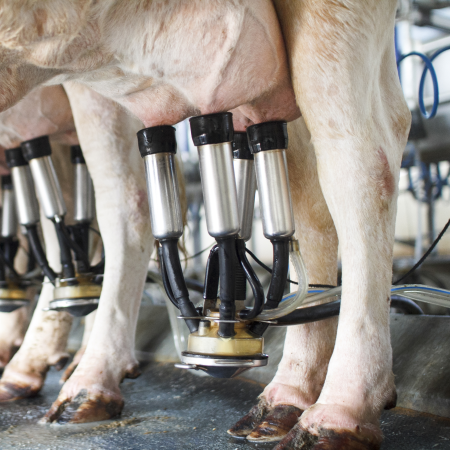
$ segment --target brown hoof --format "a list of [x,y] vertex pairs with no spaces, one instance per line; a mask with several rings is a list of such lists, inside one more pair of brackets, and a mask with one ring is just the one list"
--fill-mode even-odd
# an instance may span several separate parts
[[124,399],[108,397],[104,395],[92,395],[91,397],[86,389],[82,389],[72,400],[68,399],[57,399],[47,414],[40,421],[41,424],[56,422],[60,424],[75,424],[92,422],[106,420],[114,418],[120,415],[124,405]]
[[268,406],[265,400],[261,398],[258,403],[258,404],[253,407],[247,415],[242,418],[231,428],[226,432],[234,437],[239,438],[243,438],[247,437],[269,411]]
[[303,428],[297,424],[273,450],[312,450],[319,439],[318,435],[317,437],[309,433]]
[[311,450],[374,450],[380,450],[380,444],[361,436],[358,436],[350,432],[337,432],[326,430],[324,430],[317,443]]
[[380,443],[378,439],[369,438],[349,431],[344,431],[338,432],[331,430],[322,429],[319,436],[313,435],[297,424],[273,450],[380,450]]
[[264,419],[264,420],[257,425],[247,437],[247,440],[251,442],[271,442],[278,441],[288,434],[290,430],[294,427],[303,411],[296,407],[291,405],[276,405],[270,412]]
[[42,386],[21,385],[4,381],[0,383],[0,402],[8,402],[30,397],[37,395],[40,390]]

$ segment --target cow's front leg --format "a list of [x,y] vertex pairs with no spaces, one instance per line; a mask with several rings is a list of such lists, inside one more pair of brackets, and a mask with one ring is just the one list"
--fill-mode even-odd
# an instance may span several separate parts
[[312,136],[317,158],[319,179],[338,234],[341,251],[343,289],[341,310],[335,346],[329,365],[325,383],[317,403],[303,413],[299,422],[275,449],[378,449],[381,441],[379,417],[383,408],[393,404],[395,393],[389,330],[390,291],[398,177],[402,152],[406,142],[410,119],[402,94],[397,75],[393,43],[394,21],[396,2],[392,0],[375,0],[367,2],[322,1],[276,2],[290,53],[294,85],[301,110]]
[[[333,351],[337,322],[336,318],[324,321],[288,328],[284,346],[283,357],[274,378],[262,393],[258,404],[228,432],[237,437],[244,437],[253,442],[267,442],[280,440],[296,423],[302,412],[315,403],[320,394],[325,378],[329,360]],[[302,253],[307,269],[310,283],[335,285],[337,276],[337,235],[319,184],[317,174],[317,166],[313,147],[310,142],[310,136],[303,119],[301,118],[288,125],[289,147],[287,154],[291,189],[296,227],[296,236],[299,240]]]
[[136,322],[152,244],[143,166],[136,145],[135,133],[140,126],[115,103],[80,85],[69,84],[66,88],[72,107],[80,143],[94,184],[98,222],[105,250],[105,271],[102,292],[95,322],[84,354],[78,366],[63,387],[57,400],[44,418],[44,422],[78,423],[108,419],[120,414],[124,403],[119,387],[120,382],[126,377],[138,376],[138,364],[135,358],[134,349]]

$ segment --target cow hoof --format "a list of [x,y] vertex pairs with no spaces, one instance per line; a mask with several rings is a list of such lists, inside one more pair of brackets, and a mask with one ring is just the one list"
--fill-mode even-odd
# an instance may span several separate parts
[[357,434],[356,432],[348,431],[338,431],[324,429],[320,429],[318,436],[312,434],[307,431],[298,423],[273,450],[380,450],[380,442]]
[[37,395],[41,388],[43,383],[32,384],[28,384],[14,383],[6,381],[2,381],[0,384],[0,402],[6,402],[18,400],[30,397]]
[[63,394],[56,400],[49,411],[40,421],[41,424],[51,423],[55,422],[61,424],[75,424],[92,422],[106,420],[115,418],[120,415],[124,405],[121,395],[110,392],[91,393],[86,389],[82,389],[72,398],[68,398]]
[[256,443],[261,442],[271,442],[280,441],[283,437],[287,435],[297,422],[303,411],[296,407],[291,405],[276,405],[266,416],[252,431],[247,437],[248,441]]
[[246,438],[264,417],[264,416],[268,414],[269,410],[267,402],[262,398],[261,398],[258,403],[251,409],[247,415],[242,418],[231,428],[226,432],[236,438]]

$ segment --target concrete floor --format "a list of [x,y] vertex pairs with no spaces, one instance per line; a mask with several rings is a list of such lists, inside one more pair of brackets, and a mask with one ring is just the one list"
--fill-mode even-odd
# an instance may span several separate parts
[[[170,364],[150,364],[139,379],[124,381],[122,389],[126,403],[122,416],[119,420],[81,425],[38,425],[37,421],[46,411],[57,396],[60,388],[58,381],[60,374],[54,371],[50,372],[45,386],[40,395],[34,398],[0,405],[0,449],[43,449],[59,450],[76,449],[84,450],[110,449],[133,450],[149,449],[186,450],[233,450],[272,449],[273,445],[256,445],[233,439],[226,434],[227,428],[248,411],[263,388],[256,382],[242,379],[222,380],[197,376],[187,371],[176,369]],[[386,437],[381,450],[437,450],[450,449],[450,420],[399,408],[382,414],[382,427]]]

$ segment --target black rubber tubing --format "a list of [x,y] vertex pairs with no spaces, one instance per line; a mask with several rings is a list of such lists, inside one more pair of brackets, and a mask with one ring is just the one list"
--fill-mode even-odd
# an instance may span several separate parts
[[282,326],[297,325],[314,322],[327,319],[339,315],[340,310],[341,300],[314,306],[297,309],[291,313],[283,317],[276,319],[277,324],[268,324],[271,326]]
[[282,239],[278,240],[272,240],[273,252],[273,264],[271,281],[267,295],[267,299],[264,308],[265,310],[277,308],[282,299],[288,277],[289,261],[289,239]]
[[[266,302],[263,308],[264,310],[277,308],[282,299],[287,279],[289,264],[289,239],[280,239],[278,240],[271,240],[273,248],[273,260],[272,275]],[[262,336],[270,325],[268,323],[260,322],[255,322],[250,325],[249,330],[258,336]]]
[[[86,273],[91,271],[90,262],[88,257],[89,251],[89,232],[90,222],[77,223],[78,224],[67,227],[70,233],[71,238],[84,253],[81,255],[75,251],[75,257],[77,265],[77,272],[82,273]],[[85,265],[87,261],[88,265]]]
[[[235,265],[235,301],[246,301],[246,286],[247,282],[246,273],[240,262],[238,258],[236,258]],[[240,238],[235,241],[240,241]]]
[[[63,220],[59,222],[54,222],[59,242],[60,240],[60,247],[64,241],[64,247],[68,247],[69,249],[73,250],[76,256],[76,259],[80,260],[87,266],[85,267],[90,267],[89,259],[87,254],[84,251],[72,238]],[[72,261],[72,257],[70,255],[70,261]],[[63,251],[62,248],[61,246],[61,251]]]
[[[221,239],[217,239],[217,243],[219,250],[219,258],[220,298],[219,315],[221,320],[235,320],[235,314],[236,310],[235,305],[235,276],[236,258],[235,235]],[[235,336],[234,323],[219,322],[219,336],[226,338]]]
[[246,249],[245,242],[241,239],[237,239],[236,242],[237,255],[241,266],[252,290],[254,301],[254,305],[252,309],[248,310],[248,309],[240,311],[240,318],[244,320],[254,319],[262,311],[264,304],[264,290],[258,278],[246,256]]
[[[2,248],[0,248],[0,259],[3,264],[3,272],[7,268],[9,269],[13,277],[18,279],[21,276],[17,272],[14,267],[14,259],[17,253],[18,247],[18,241],[14,242],[10,240],[6,240],[2,245]],[[3,277],[1,281],[5,281],[6,277],[6,273],[3,273]]]
[[218,297],[219,275],[219,248],[216,244],[212,248],[208,257],[205,274],[205,277],[203,293],[203,298],[206,299],[214,300]]
[[391,307],[399,309],[406,314],[413,315],[424,315],[423,310],[413,301],[407,298],[405,298],[400,295],[395,295],[391,297]]
[[62,268],[62,278],[69,279],[68,284],[77,284],[74,279],[76,275],[75,270],[74,263],[73,265],[71,250],[69,246],[62,230],[61,223],[55,222],[55,228],[60,250],[60,260]]
[[[314,306],[297,309],[291,313],[283,317],[276,319],[277,323],[275,324],[270,324],[270,326],[284,326],[299,325],[327,319],[339,315],[340,310],[341,300]],[[414,315],[422,315],[424,314],[421,308],[414,302],[409,299],[398,296],[394,296],[391,300],[391,306],[402,310],[405,314]]]
[[36,224],[25,227],[27,228],[27,237],[29,244],[30,249],[33,253],[36,260],[38,264],[41,268],[44,273],[54,286],[56,281],[57,276],[55,272],[51,268],[48,262],[44,251],[41,244],[37,230]]
[[160,246],[158,251],[160,258],[160,267],[162,279],[163,284],[167,295],[172,304],[179,310],[179,306],[175,298],[174,298],[167,273],[164,262],[162,247]]
[[[178,239],[170,239],[166,240],[160,241],[161,251],[168,280],[173,296],[177,303],[182,316],[191,317],[198,316],[198,313],[194,305],[189,298],[189,293],[185,282],[178,251]],[[199,320],[195,319],[184,319],[191,333],[196,332],[199,326]]]

